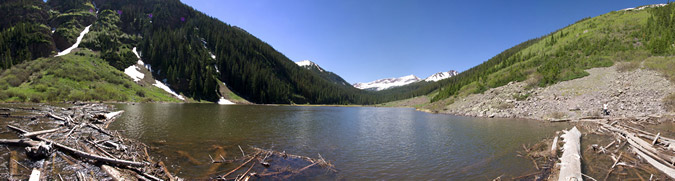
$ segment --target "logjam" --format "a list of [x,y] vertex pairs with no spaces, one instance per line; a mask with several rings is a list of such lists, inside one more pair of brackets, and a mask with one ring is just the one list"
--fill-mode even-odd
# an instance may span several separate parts
[[[47,142],[51,144],[65,152],[74,154],[74,155],[95,160],[114,165],[128,166],[137,167],[141,167],[145,165],[144,163],[118,159],[105,157],[97,155],[87,153],[70,147],[66,146],[54,141],[40,136],[36,136],[35,138],[39,140]],[[18,131],[22,133],[26,133],[28,132],[15,126],[9,125],[8,126],[8,127],[14,130]]]
[[[5,110],[24,110],[15,114],[29,116],[13,116],[3,120],[1,124],[10,128],[18,133],[17,138],[1,137],[0,144],[7,145],[10,152],[10,157],[8,167],[10,179],[51,180],[75,180],[79,179],[92,180],[178,180],[167,170],[165,165],[154,161],[150,158],[145,145],[137,141],[123,138],[116,132],[111,132],[95,124],[102,122],[95,118],[99,115],[104,118],[106,125],[112,122],[123,112],[119,111],[112,112],[108,111],[113,107],[109,105],[85,103],[74,103],[71,107],[65,108],[42,105],[30,109],[16,108],[9,108]],[[15,152],[25,150],[27,157],[23,157]],[[40,129],[44,127],[49,129],[31,132],[27,128]],[[39,116],[43,115],[52,119],[32,119]],[[57,153],[61,158],[54,161]],[[17,161],[24,158],[31,158],[24,161]],[[34,167],[33,172],[26,166]],[[19,166],[26,168],[19,170]],[[51,161],[46,160],[51,157]],[[101,169],[92,169],[96,167]]]
[[579,180],[583,180],[581,173],[581,164],[580,157],[581,159],[580,146],[580,142],[581,134],[576,126],[568,131],[564,131],[564,133],[561,137],[565,143],[562,148],[563,152],[562,156],[560,159],[560,173],[558,179],[560,181]]

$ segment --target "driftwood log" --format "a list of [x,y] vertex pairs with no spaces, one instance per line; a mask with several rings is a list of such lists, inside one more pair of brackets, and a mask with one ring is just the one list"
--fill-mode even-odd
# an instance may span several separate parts
[[574,127],[568,131],[563,131],[565,132],[561,137],[565,143],[562,148],[563,152],[561,159],[560,157],[561,164],[560,173],[558,179],[560,181],[578,180],[582,180],[581,169],[581,164],[580,157],[581,159],[580,146],[580,140],[581,134],[577,128]]

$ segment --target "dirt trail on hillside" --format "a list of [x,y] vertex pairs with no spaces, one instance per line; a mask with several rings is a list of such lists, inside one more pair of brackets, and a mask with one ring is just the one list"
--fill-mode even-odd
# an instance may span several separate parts
[[[608,104],[611,117],[634,117],[659,116],[667,114],[663,107],[662,99],[674,92],[675,88],[668,80],[654,71],[640,68],[633,71],[621,72],[617,71],[617,66],[602,68],[596,68],[585,70],[591,75],[581,78],[563,82],[543,88],[537,88],[525,91],[526,82],[513,82],[504,86],[488,90],[481,94],[476,94],[461,98],[438,112],[442,113],[482,117],[499,117],[522,118],[545,120],[576,120],[586,117],[600,116],[603,104]],[[525,95],[530,94],[525,100],[516,100],[515,95]]]

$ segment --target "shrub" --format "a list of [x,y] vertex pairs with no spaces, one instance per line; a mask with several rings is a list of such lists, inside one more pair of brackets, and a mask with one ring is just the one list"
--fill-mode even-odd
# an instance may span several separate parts
[[499,103],[494,107],[501,110],[513,108],[515,106],[511,103],[508,103],[503,102]]
[[512,96],[515,100],[520,101],[526,100],[531,94],[529,93],[523,94],[519,93],[517,94],[513,94]]
[[664,105],[665,110],[672,112],[675,112],[675,93],[674,93],[672,94],[671,94],[665,98],[664,97],[663,103],[663,107]]
[[22,84],[22,81],[16,76],[12,74],[11,74],[9,75],[8,75],[4,78],[7,83],[11,86],[13,87],[17,87]]
[[557,111],[550,114],[550,116],[551,118],[556,119],[561,119],[567,116],[567,114],[562,112]]
[[618,64],[616,68],[617,71],[620,72],[626,72],[633,71],[639,68],[640,64],[640,62],[634,61],[630,62],[627,62]]

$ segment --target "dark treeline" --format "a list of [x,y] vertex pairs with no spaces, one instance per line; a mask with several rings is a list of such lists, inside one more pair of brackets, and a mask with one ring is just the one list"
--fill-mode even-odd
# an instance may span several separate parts
[[[174,89],[198,100],[214,101],[218,99],[217,80],[225,82],[230,89],[250,101],[258,103],[301,103],[324,104],[373,104],[428,94],[440,86],[436,83],[422,83],[381,92],[375,92],[359,90],[349,85],[335,84],[318,74],[300,67],[266,43],[240,28],[226,24],[216,19],[203,14],[177,1],[155,1],[151,0],[139,1],[102,1],[95,1],[101,9],[122,10],[120,27],[126,34],[141,34],[142,38],[138,46],[144,61],[152,66],[153,75],[161,80],[165,80]],[[215,55],[215,59],[211,58],[211,54]]]
[[4,0],[0,2],[0,17],[2,17],[0,21],[0,69],[5,69],[25,61],[47,56],[56,50],[51,35],[50,29],[47,25],[49,22],[50,16],[46,4],[39,0]]

